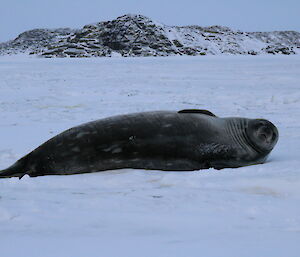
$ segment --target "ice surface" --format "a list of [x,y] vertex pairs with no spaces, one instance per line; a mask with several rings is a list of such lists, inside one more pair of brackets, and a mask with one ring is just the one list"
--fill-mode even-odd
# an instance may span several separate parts
[[20,181],[16,178],[0,180],[0,238],[1,256],[60,257],[102,256],[109,257],[125,256],[162,257],[170,256],[240,257],[281,256],[298,257],[300,248],[300,177],[299,173],[300,161],[300,56],[227,56],[139,58],[42,59],[19,57],[0,57],[0,169],[5,168],[46,140],[63,130],[81,123],[118,114],[152,110],[176,110],[192,108],[208,109],[219,116],[237,116],[269,119],[277,125],[280,135],[278,143],[266,164],[218,171],[213,169],[191,172],[170,172],[135,170],[122,170],[71,176],[51,176],[32,178],[26,176]]

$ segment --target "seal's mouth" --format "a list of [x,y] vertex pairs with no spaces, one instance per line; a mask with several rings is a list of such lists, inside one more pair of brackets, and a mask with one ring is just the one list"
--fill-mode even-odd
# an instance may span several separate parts
[[247,131],[247,134],[251,142],[257,150],[261,151],[262,152],[269,152],[273,149],[276,144],[278,140],[278,131],[275,125],[269,121],[268,120],[260,119],[249,120]]

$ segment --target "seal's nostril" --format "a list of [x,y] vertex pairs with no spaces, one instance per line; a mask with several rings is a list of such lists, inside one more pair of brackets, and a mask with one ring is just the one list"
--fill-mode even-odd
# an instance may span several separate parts
[[260,134],[262,138],[262,139],[267,140],[267,135],[265,133],[261,133],[263,134]]

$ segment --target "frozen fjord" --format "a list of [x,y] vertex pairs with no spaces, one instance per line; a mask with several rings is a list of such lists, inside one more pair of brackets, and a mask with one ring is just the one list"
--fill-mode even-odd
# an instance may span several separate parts
[[[0,243],[3,253],[18,257],[25,252],[33,256],[66,256],[118,256],[199,256],[199,252],[209,256],[297,256],[299,249],[300,227],[299,208],[300,190],[299,160],[300,148],[300,56],[218,56],[192,57],[140,58],[41,59],[24,57],[1,57],[0,62],[0,169],[5,168],[16,160],[59,132],[84,122],[118,114],[151,110],[177,110],[185,108],[207,109],[219,116],[242,116],[252,118],[267,118],[279,128],[280,138],[267,163],[255,166],[217,171],[212,169],[193,172],[171,172],[132,170],[122,170],[72,176],[59,176],[0,180]],[[10,242],[17,242],[17,247],[12,247]]]

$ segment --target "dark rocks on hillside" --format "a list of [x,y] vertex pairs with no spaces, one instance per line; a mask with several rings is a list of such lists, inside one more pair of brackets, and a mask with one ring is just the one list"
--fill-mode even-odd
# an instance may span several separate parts
[[287,47],[283,45],[279,44],[275,45],[271,45],[265,48],[266,53],[271,54],[284,54],[286,55],[295,54],[294,48],[292,47]]
[[137,15],[134,16],[130,15],[126,15],[120,17],[115,20],[86,26],[79,32],[75,33],[75,35],[70,37],[70,42],[71,42],[81,45],[84,41],[84,47],[89,54],[100,49],[108,49],[123,56],[164,56],[172,53],[175,54],[178,52],[176,49],[164,33],[163,29],[159,29],[151,20],[143,16]]
[[61,28],[59,29],[35,29],[27,31],[22,33],[15,39],[11,41],[4,43],[0,44],[0,54],[10,54],[25,53],[25,52],[33,54],[39,54],[43,52],[51,44],[55,44],[64,37],[68,36],[76,30],[65,28]]
[[50,58],[53,57],[69,57],[132,56],[153,56],[186,55],[227,54],[243,54],[247,55],[268,54],[294,54],[300,52],[300,33],[293,31],[257,32],[247,32],[235,31],[227,27],[219,26],[199,27],[201,26],[167,26],[153,21],[145,16],[139,15],[124,15],[114,20],[87,25],[82,28],[77,30],[67,29],[38,29],[27,31],[21,34],[14,40],[0,44],[0,54],[7,54],[28,53]]

